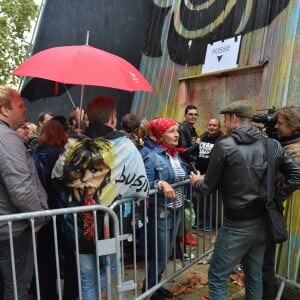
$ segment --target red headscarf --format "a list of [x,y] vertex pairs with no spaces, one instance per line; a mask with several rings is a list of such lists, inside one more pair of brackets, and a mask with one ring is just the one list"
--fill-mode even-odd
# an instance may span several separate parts
[[178,124],[177,122],[170,118],[157,118],[147,123],[148,128],[156,139],[157,139],[156,143],[158,143],[162,148],[166,150],[166,152],[170,154],[171,156],[175,156],[175,154],[178,150],[179,153],[183,153],[185,150],[185,148],[170,147],[166,145],[160,141],[162,134],[170,128]]

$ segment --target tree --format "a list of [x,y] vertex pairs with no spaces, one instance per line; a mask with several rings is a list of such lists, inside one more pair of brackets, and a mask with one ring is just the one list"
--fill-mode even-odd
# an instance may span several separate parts
[[12,84],[17,86],[20,81],[18,77],[11,75],[11,71],[25,60],[30,44],[26,39],[26,36],[29,32],[32,25],[32,21],[34,21],[38,12],[38,6],[34,0],[0,0],[0,47],[1,51],[0,60],[0,84]]

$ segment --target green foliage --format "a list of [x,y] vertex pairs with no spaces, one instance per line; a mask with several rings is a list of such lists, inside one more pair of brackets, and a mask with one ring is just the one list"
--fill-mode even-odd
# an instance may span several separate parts
[[1,51],[0,58],[0,84],[13,84],[17,86],[19,82],[19,78],[11,75],[11,71],[25,60],[30,45],[28,41],[26,41],[26,36],[30,30],[31,27],[37,16],[38,10],[38,6],[34,0],[0,0],[0,47]]

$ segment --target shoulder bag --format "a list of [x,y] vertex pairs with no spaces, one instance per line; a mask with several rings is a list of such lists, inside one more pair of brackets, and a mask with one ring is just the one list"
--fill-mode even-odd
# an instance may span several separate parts
[[267,231],[274,243],[281,243],[287,240],[288,234],[286,227],[286,223],[283,214],[283,210],[279,208],[274,199],[274,188],[275,166],[275,144],[273,140],[267,137],[267,155],[268,159],[267,166],[267,192],[266,213],[266,217]]

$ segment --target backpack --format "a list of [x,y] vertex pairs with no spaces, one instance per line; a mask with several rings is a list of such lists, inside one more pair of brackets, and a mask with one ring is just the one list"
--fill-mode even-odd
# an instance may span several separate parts
[[40,181],[44,188],[47,194],[48,198],[48,205],[50,209],[58,208],[62,206],[59,205],[58,196],[55,190],[51,177],[52,170],[60,154],[63,150],[63,148],[49,148],[47,149],[39,150],[38,148],[36,152],[35,151],[32,155],[38,174]]

